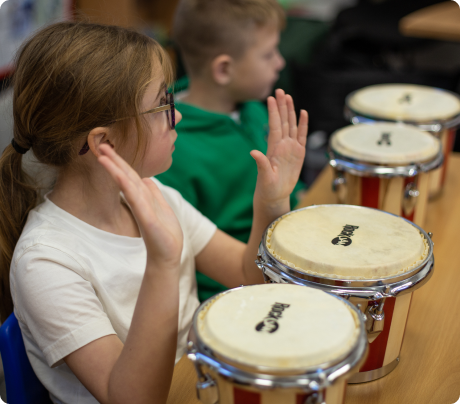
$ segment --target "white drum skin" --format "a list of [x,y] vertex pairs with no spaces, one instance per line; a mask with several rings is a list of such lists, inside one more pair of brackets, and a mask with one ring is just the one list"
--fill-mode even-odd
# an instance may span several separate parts
[[[325,292],[296,285],[271,285],[246,286],[223,292],[203,303],[196,311],[188,340],[188,357],[194,365],[198,375],[197,392],[199,400],[206,404],[344,404],[347,381],[364,363],[368,350],[368,344],[362,316],[352,303]],[[265,319],[253,326],[255,317],[259,322],[259,313],[266,313],[267,301],[288,299],[283,303],[275,303]],[[272,330],[260,326],[267,319],[275,319],[276,327]],[[239,351],[244,355],[248,354],[252,357],[241,359],[234,346],[244,348]],[[271,335],[281,331],[276,340],[271,341]],[[275,364],[268,367],[256,365],[263,362]],[[233,347],[230,353],[223,354],[228,346]],[[317,336],[308,339],[305,331]],[[241,331],[245,337],[240,341],[239,337]],[[283,311],[276,305],[284,304]],[[254,341],[259,345],[253,351]],[[258,347],[263,356],[256,352]],[[226,313],[230,307],[233,313]],[[263,355],[267,351],[273,355]],[[284,346],[284,340],[290,347]],[[236,328],[235,321],[239,324]]]
[[[372,375],[376,370],[383,369],[382,376],[387,373],[384,369],[393,369],[398,363],[408,317],[413,293],[409,293],[401,296],[386,298],[384,306],[384,311],[385,315],[383,331],[373,341],[369,343],[369,354],[366,360],[357,373],[349,379],[349,383],[358,383],[376,379]],[[351,298],[350,301],[358,307],[364,314],[367,307],[375,304],[377,302],[356,298]]]
[[[434,269],[433,246],[429,234],[418,228],[428,246],[427,254],[420,264],[404,274],[373,279],[369,277],[356,279],[347,278],[345,275],[338,279],[330,274],[317,273],[308,273],[299,268],[295,269],[289,262],[297,262],[291,261],[297,252],[293,252],[291,257],[287,258],[282,262],[270,249],[273,244],[267,247],[267,241],[273,236],[269,236],[271,227],[277,225],[282,218],[273,222],[265,233],[259,248],[257,263],[262,272],[267,283],[293,283],[315,288],[344,297],[364,314],[365,322],[369,344],[369,354],[357,372],[349,378],[348,383],[360,383],[379,379],[394,370],[398,363],[411,304],[413,292],[424,285],[430,278]],[[332,209],[338,211],[339,206],[343,209],[363,210],[368,208],[354,206],[332,205],[317,205],[297,210],[304,211],[319,209]],[[285,216],[296,214],[295,210]],[[296,223],[294,218],[287,223]],[[322,243],[324,237],[318,236]],[[310,243],[308,247],[316,247]],[[308,215],[298,216],[308,218]],[[365,248],[360,255],[365,254]],[[334,217],[331,213],[328,217]],[[281,229],[285,230],[286,226]]]
[[[430,133],[441,141],[445,161],[441,167],[430,172],[429,177],[429,198],[435,198],[441,194],[444,184],[449,155],[452,151],[455,140],[456,129],[459,125],[460,103],[458,95],[445,90],[419,85],[397,84],[385,84],[365,87],[350,94],[346,97],[345,116],[352,124],[383,121],[388,122],[402,122],[413,125]],[[432,95],[433,103],[442,104],[437,111],[431,112],[427,103]],[[407,99],[415,103],[413,108],[401,101]],[[445,104],[445,111],[441,106]]]
[[[220,397],[219,404],[304,404],[307,399],[313,395],[313,393],[307,394],[299,389],[295,389],[283,388],[266,390],[266,391],[247,386],[239,385],[227,380],[208,367],[203,367],[217,382]],[[343,404],[345,400],[345,396],[347,384],[345,378],[336,382],[331,386],[322,391],[324,403],[329,404]]]
[[[424,225],[430,191],[430,186],[434,183],[430,181],[430,175],[436,171],[439,172],[440,169],[436,169],[428,173],[421,173],[414,177],[396,177],[390,178],[368,177],[362,177],[346,172],[341,175],[346,179],[347,187],[347,194],[343,199],[337,194],[339,203],[369,207],[385,211],[405,218],[422,227]],[[409,184],[414,184],[419,192],[415,206],[412,211],[407,214],[403,208],[403,201],[405,190]]]

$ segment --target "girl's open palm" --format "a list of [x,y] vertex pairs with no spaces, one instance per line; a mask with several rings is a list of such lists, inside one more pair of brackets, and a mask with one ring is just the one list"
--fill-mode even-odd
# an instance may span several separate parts
[[269,123],[270,131],[268,141],[267,155],[255,150],[251,151],[251,155],[256,161],[258,168],[258,178],[256,191],[265,203],[274,203],[288,197],[292,192],[298,180],[305,156],[305,150],[308,127],[308,115],[305,110],[301,110],[298,126],[292,97],[285,94],[283,90],[277,89],[275,98],[270,96],[267,100],[269,115]]
[[148,178],[141,179],[137,172],[133,169],[108,145],[101,145],[99,149],[100,153],[99,161],[111,175],[123,193],[130,206],[146,245],[148,259],[162,267],[177,266],[180,262],[183,239],[182,231],[178,219],[154,182]]

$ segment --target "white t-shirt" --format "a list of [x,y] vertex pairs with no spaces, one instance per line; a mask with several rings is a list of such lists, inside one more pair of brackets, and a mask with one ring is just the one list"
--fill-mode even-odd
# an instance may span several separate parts
[[[77,379],[62,359],[79,348],[103,336],[117,334],[122,342],[126,340],[146,265],[146,249],[143,239],[116,235],[96,228],[78,219],[46,199],[45,201],[29,213],[27,222],[15,249],[11,266],[10,281],[15,313],[20,325],[29,359],[37,376],[50,393],[54,403],[98,403],[95,399]],[[215,233],[216,226],[183,199],[178,192],[155,181],[178,218],[184,235],[180,272],[180,294],[178,343],[176,353],[176,364],[185,351],[187,334],[190,327],[194,311],[199,305],[196,290],[194,258],[206,245]]]

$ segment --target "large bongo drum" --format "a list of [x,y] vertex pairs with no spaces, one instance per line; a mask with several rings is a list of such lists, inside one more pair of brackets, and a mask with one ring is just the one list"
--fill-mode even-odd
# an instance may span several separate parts
[[371,123],[377,121],[401,122],[414,125],[420,129],[428,132],[440,139],[444,156],[444,165],[430,174],[430,198],[439,195],[444,184],[448,157],[453,147],[456,129],[460,122],[460,98],[457,94],[437,88],[419,85],[405,84],[382,84],[369,86],[353,92],[347,96],[345,103],[345,117],[354,124],[361,123]]
[[376,123],[371,125],[361,124],[351,125],[334,132],[331,137],[329,150],[330,164],[333,168],[335,174],[332,185],[339,203],[351,204],[370,207],[383,210],[406,218],[423,227],[429,194],[429,175],[442,164],[443,158],[439,140],[429,134],[409,125],[390,123]]
[[359,371],[349,379],[349,383],[367,382],[384,376],[395,369],[400,359],[400,353],[413,292],[427,282],[431,276],[434,268],[433,245],[429,235],[416,225],[400,217],[374,209],[347,205],[317,205],[288,213],[272,223],[266,231],[261,242],[257,262],[267,282],[295,284],[316,288],[348,299],[364,314],[369,343],[369,355]]
[[347,378],[360,367],[365,357],[368,345],[361,313],[348,301],[316,289],[290,285],[263,284],[236,288],[219,294],[205,301],[196,311],[188,341],[188,357],[193,363],[198,374],[197,392],[199,400],[206,404],[343,404]]

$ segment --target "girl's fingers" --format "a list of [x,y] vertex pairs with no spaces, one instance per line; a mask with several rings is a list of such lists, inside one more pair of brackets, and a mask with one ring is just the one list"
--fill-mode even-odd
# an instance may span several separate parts
[[290,95],[286,95],[286,100],[288,112],[289,128],[289,136],[294,139],[297,139],[298,134],[297,131],[297,120],[292,97]]
[[121,170],[126,174],[126,176],[135,182],[139,182],[140,178],[139,176],[126,161],[117,154],[115,150],[109,146],[105,144],[99,146],[99,150],[100,154],[107,157]]
[[299,143],[303,146],[306,146],[308,129],[308,114],[306,110],[301,110],[300,115],[298,129],[298,134],[297,138]]
[[279,111],[281,121],[282,135],[283,138],[289,136],[289,125],[288,108],[286,102],[286,97],[284,91],[280,89],[275,90],[276,98],[276,99]]
[[114,151],[109,146],[100,147],[100,155],[98,159],[99,161],[109,173],[125,195],[125,196],[130,204],[136,203],[136,195],[138,195],[140,187],[142,186],[142,182],[138,174]]

